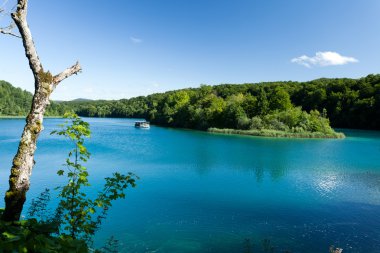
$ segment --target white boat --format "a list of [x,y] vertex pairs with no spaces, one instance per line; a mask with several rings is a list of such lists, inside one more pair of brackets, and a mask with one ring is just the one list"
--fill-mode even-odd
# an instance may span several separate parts
[[142,128],[149,129],[150,127],[150,123],[146,121],[136,121],[135,123],[135,127],[138,128]]

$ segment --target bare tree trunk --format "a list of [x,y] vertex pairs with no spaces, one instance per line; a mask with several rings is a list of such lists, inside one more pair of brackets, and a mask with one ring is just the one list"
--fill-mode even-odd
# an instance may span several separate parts
[[49,72],[44,72],[42,65],[37,54],[30,30],[26,21],[28,0],[18,0],[16,13],[12,13],[12,17],[20,33],[27,58],[35,80],[35,92],[33,98],[31,110],[26,119],[26,124],[24,128],[17,152],[13,160],[9,182],[9,189],[6,193],[5,200],[6,206],[3,214],[2,219],[8,221],[15,221],[19,220],[30,184],[30,177],[34,163],[34,156],[37,140],[40,133],[43,129],[43,119],[46,108],[49,104],[50,95],[61,81],[72,75],[82,71],[78,62],[58,75],[54,76]]

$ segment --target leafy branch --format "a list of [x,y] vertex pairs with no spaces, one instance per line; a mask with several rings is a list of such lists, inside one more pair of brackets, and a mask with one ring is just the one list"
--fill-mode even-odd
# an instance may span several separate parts
[[89,174],[86,167],[81,164],[87,162],[91,155],[84,144],[86,138],[91,137],[90,125],[75,114],[70,113],[63,116],[67,119],[64,124],[60,125],[61,129],[53,131],[50,133],[65,137],[71,141],[74,147],[69,152],[63,169],[57,171],[58,176],[67,176],[67,184],[61,187],[58,187],[60,200],[59,207],[62,212],[61,225],[62,233],[70,236],[75,239],[80,238],[89,241],[101,224],[102,220],[106,217],[108,209],[112,206],[112,202],[120,198],[125,198],[124,190],[129,187],[135,187],[137,177],[132,172],[126,175],[116,172],[110,177],[105,178],[105,184],[102,191],[100,191],[95,199],[89,198],[83,189],[90,186],[88,179]]

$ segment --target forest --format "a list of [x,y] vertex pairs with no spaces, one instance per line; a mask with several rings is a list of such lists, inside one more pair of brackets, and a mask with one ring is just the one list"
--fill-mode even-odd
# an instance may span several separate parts
[[[29,113],[31,106],[33,95],[29,92],[20,88],[16,88],[9,83],[5,81],[0,80],[0,116],[25,116]],[[60,116],[64,115],[65,111],[69,111],[70,109],[53,101],[50,101],[50,105],[47,109],[46,116]]]
[[[198,88],[189,88],[127,99],[115,100],[83,100],[63,102],[52,102],[47,111],[47,116],[60,116],[66,111],[71,111],[86,117],[114,117],[143,118],[157,125],[204,130],[211,128],[228,129],[240,129],[244,130],[266,128],[277,130],[291,130],[296,132],[304,130],[317,131],[328,126],[329,121],[333,128],[380,129],[380,74],[372,75],[357,79],[341,78],[323,78],[305,82],[295,82],[291,81],[238,84],[225,84],[213,86],[202,85]],[[30,107],[31,93],[12,87],[8,82],[0,81],[0,115],[25,115]]]
[[253,118],[272,114],[276,112],[290,110],[300,107],[303,111],[310,112],[315,110],[323,114],[330,120],[331,126],[337,128],[380,129],[380,74],[367,76],[359,79],[338,78],[334,79],[323,78],[307,82],[272,82],[252,84],[226,84],[214,86],[203,85],[199,88],[192,88],[166,92],[115,101],[89,101],[65,102],[60,105],[74,110],[78,115],[94,117],[125,117],[144,118],[155,124],[167,126],[197,129],[206,129],[210,127],[244,129],[251,123]]

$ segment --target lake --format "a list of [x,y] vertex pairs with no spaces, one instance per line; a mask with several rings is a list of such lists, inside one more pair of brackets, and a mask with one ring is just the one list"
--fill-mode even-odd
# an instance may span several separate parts
[[[117,201],[110,210],[109,215],[95,238],[95,245],[100,246],[112,235],[119,241],[122,252],[263,252],[263,240],[269,240],[276,252],[292,251],[306,253],[327,252],[330,245],[338,246],[344,249],[343,253],[363,252],[370,253],[380,252],[380,132],[352,130],[343,130],[348,138],[341,140],[293,139],[280,139],[212,134],[204,132],[157,127],[153,126],[148,130],[134,128],[132,119],[106,119],[88,118],[93,134],[86,144],[93,157],[87,164],[90,173],[91,191],[95,193],[102,187],[104,177],[109,176],[115,171],[136,173],[140,178],[136,188],[127,189],[127,198]],[[28,200],[36,196],[46,188],[53,188],[64,182],[55,173],[61,168],[70,147],[69,143],[59,137],[48,135],[63,119],[45,119],[45,130],[40,137]],[[0,123],[0,192],[4,193],[8,185],[7,181],[12,159],[16,151],[24,120],[2,119]],[[1,207],[5,203],[1,197]]]

